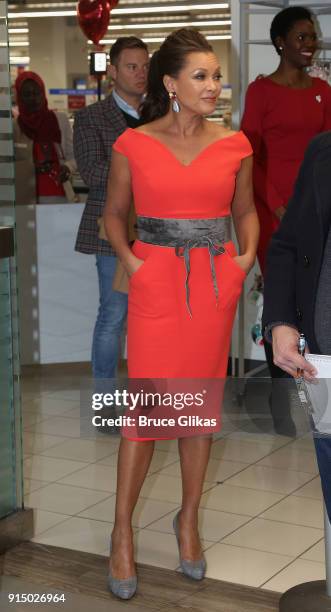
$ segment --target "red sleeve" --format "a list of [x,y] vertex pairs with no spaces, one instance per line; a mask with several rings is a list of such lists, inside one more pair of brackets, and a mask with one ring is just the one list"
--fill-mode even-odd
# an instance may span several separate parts
[[254,156],[253,175],[254,190],[259,199],[263,201],[270,210],[274,211],[278,208],[287,204],[279,193],[275,185],[266,176],[264,165],[263,120],[265,112],[265,103],[266,93],[260,78],[249,85],[246,95],[244,112],[241,124],[241,128],[249,140],[253,149]]
[[326,131],[331,130],[331,87],[327,84],[329,83],[325,82],[325,99],[326,97],[324,108],[324,118],[323,131]]

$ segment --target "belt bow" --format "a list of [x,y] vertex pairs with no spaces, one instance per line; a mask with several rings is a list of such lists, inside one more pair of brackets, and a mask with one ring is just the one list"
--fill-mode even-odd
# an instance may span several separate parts
[[203,247],[207,247],[209,254],[212,279],[217,304],[218,304],[219,294],[219,290],[217,282],[214,259],[214,257],[223,254],[225,251],[224,247],[220,245],[220,241],[218,235],[203,235],[198,237],[185,240],[176,241],[175,252],[178,257],[183,257],[185,262],[186,274],[185,286],[186,292],[186,303],[190,315],[192,318],[192,313],[190,305],[190,293],[189,280],[191,268],[190,265],[190,252],[192,248]]

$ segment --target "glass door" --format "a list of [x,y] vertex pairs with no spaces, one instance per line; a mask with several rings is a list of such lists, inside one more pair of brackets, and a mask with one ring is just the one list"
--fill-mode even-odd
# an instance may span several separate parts
[[15,247],[15,217],[14,160],[10,82],[7,12],[7,2],[0,0],[0,519],[23,507],[22,462],[22,437],[19,380],[18,328]]

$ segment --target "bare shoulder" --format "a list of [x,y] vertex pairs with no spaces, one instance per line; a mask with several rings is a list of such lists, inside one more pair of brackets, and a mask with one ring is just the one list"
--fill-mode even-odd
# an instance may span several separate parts
[[226,138],[234,135],[238,133],[238,131],[232,130],[216,124],[213,122],[207,122],[210,124],[208,128],[211,138],[216,140],[219,139]]
[[146,128],[146,125],[148,126],[150,124],[144,124],[144,125],[133,128],[134,131],[137,132],[147,132],[148,130],[148,128]]
[[135,130],[136,131],[152,135],[156,135],[158,132],[162,131],[162,127],[163,123],[161,119],[157,119],[149,123],[144,124],[141,126],[134,128]]
[[224,138],[236,135],[237,134],[239,134],[239,131],[237,130],[224,129],[223,136]]

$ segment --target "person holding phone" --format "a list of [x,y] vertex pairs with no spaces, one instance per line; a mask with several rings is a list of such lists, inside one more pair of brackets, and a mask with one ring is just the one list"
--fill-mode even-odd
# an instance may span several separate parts
[[[307,381],[313,381],[317,370],[297,351],[301,332],[307,341],[306,351],[317,354],[331,355],[331,196],[330,172],[331,168],[331,130],[314,138],[307,150],[296,184],[295,189],[279,228],[272,237],[266,263],[263,323],[265,338],[272,346],[275,364],[285,372],[287,376],[296,377],[299,369]],[[326,436],[314,438],[324,497],[329,517],[331,522],[331,438]]]

